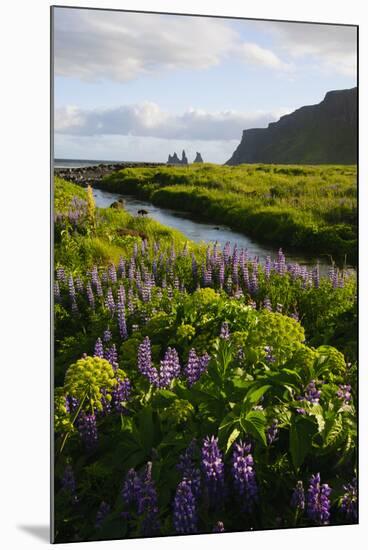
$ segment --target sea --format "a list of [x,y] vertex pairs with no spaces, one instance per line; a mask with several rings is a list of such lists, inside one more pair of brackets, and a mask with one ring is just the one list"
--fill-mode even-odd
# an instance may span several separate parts
[[96,166],[100,164],[129,164],[133,163],[138,165],[141,164],[145,164],[142,162],[131,161],[113,160],[100,160],[78,159],[66,159],[54,158],[54,168],[83,168],[87,167]]

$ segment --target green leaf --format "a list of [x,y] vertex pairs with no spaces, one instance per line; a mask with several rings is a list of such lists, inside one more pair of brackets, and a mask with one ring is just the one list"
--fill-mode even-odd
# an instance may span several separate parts
[[323,410],[321,406],[317,404],[313,404],[310,408],[307,409],[308,413],[313,416],[316,420],[318,425],[318,432],[321,433],[323,432],[326,423],[323,414]]
[[234,428],[229,437],[227,442],[225,454],[227,454],[233,444],[241,432],[240,431],[238,428]]
[[240,424],[243,429],[246,433],[250,433],[257,439],[265,446],[267,446],[266,436],[265,433],[266,419],[263,412],[259,411],[251,411],[245,416],[240,416]]
[[315,425],[309,420],[299,416],[292,419],[289,435],[289,446],[293,464],[296,471],[298,471],[300,467],[303,463],[306,456],[312,447],[312,438],[315,432]]
[[272,385],[265,385],[263,386],[254,388],[249,390],[244,399],[244,402],[248,403],[250,405],[255,405],[267,391],[271,386]]
[[340,414],[334,419],[333,424],[329,426],[324,435],[324,440],[326,445],[329,446],[334,445],[337,441],[341,435],[343,428],[343,422]]

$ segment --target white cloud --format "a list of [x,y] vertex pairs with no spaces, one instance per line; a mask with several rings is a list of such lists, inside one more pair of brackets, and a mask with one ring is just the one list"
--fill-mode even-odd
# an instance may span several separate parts
[[280,50],[288,57],[294,60],[295,63],[302,60],[308,60],[314,64],[314,66],[325,71],[341,74],[345,76],[356,77],[357,67],[357,31],[355,27],[351,26],[342,26],[334,25],[278,22],[262,23],[267,31],[272,33],[275,38]]
[[269,112],[257,111],[250,113],[244,113],[231,110],[226,111],[212,112],[191,108],[180,114],[172,114],[162,110],[157,104],[150,102],[146,102],[139,104],[125,105],[114,108],[104,109],[83,110],[72,106],[55,109],[55,133],[84,136],[118,135],[148,137],[179,140],[225,140],[240,139],[242,131],[247,128],[264,127],[270,122],[277,120],[283,114],[289,113],[292,109],[280,109],[276,112]]
[[203,69],[218,64],[225,53],[230,51],[237,39],[237,33],[229,26],[219,21],[200,18],[172,17],[172,16],[86,10],[70,10],[61,8],[56,10],[55,19],[55,73],[64,76],[72,76],[88,80],[109,79],[124,82],[135,78],[140,75],[151,74],[161,70],[184,69]]
[[202,70],[218,64],[224,59],[237,58],[247,64],[257,65],[278,70],[290,69],[290,65],[281,60],[274,52],[253,42],[244,42],[239,34],[229,23],[215,19],[208,18],[95,11],[91,10],[70,10],[61,8],[56,10],[55,21],[55,74],[89,80],[109,79],[121,82],[129,81],[140,76],[156,74],[161,71],[184,69],[195,70]]
[[278,70],[287,71],[291,70],[294,66],[292,64],[283,62],[274,52],[269,49],[264,48],[255,43],[250,43],[244,42],[237,47],[235,51],[237,51],[239,58],[244,60],[245,62],[257,65],[261,65],[269,68]]

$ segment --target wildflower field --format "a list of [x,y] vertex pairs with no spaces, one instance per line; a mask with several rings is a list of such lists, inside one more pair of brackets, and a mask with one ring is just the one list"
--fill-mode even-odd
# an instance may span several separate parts
[[[356,340],[356,274],[332,267],[328,276],[320,276],[318,266],[310,269],[289,263],[280,249],[263,264],[240,249],[188,242],[184,236],[148,218],[133,216],[122,210],[95,208],[92,192],[55,177],[54,375],[55,483],[55,537],[58,542],[310,526],[357,523]],[[338,208],[341,216],[355,206],[347,200]],[[336,177],[347,193],[349,186],[341,174]]]

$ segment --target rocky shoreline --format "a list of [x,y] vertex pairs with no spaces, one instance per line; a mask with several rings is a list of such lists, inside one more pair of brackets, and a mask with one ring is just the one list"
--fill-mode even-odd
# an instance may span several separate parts
[[92,166],[64,168],[55,168],[54,172],[58,177],[82,186],[93,185],[97,184],[106,176],[114,172],[128,168],[141,167],[151,167],[167,166],[163,163],[113,163],[111,164],[101,164]]

